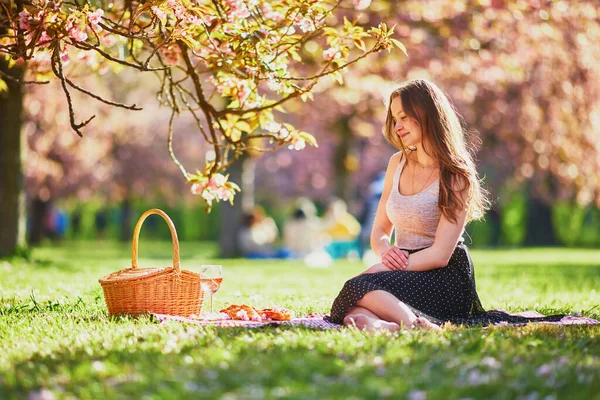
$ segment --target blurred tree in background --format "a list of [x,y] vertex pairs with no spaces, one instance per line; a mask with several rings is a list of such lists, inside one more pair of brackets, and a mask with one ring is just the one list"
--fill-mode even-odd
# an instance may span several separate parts
[[[325,196],[332,186],[352,176],[356,193],[336,192],[350,201],[364,197],[374,170],[384,169],[389,150],[382,147],[380,128],[385,117],[384,101],[397,82],[416,77],[428,78],[437,83],[451,96],[471,131],[475,131],[482,141],[478,155],[481,172],[496,201],[487,217],[494,229],[487,233],[490,243],[545,245],[557,243],[552,217],[561,225],[560,239],[562,243],[582,221],[597,218],[596,208],[600,203],[600,178],[596,172],[600,166],[600,145],[597,125],[600,115],[600,35],[600,3],[593,1],[407,1],[397,2],[374,1],[368,11],[361,15],[360,21],[366,25],[380,19],[394,26],[408,50],[408,58],[398,53],[359,63],[346,77],[344,86],[321,84],[316,87],[320,101],[295,110],[296,126],[318,134],[321,148],[288,156],[270,155],[263,165],[271,174],[281,167],[296,176],[295,185],[286,185],[286,178],[282,178],[268,188],[282,187],[297,195],[305,183],[315,196]],[[588,211],[571,214],[578,222],[570,223],[567,212],[557,210],[551,216],[551,206],[558,202]],[[293,167],[300,164],[310,166],[301,171]],[[503,209],[512,210],[506,216],[502,215]],[[525,203],[519,201],[523,194]]]
[[[240,162],[230,165],[231,180],[241,184],[243,175],[247,177],[245,192],[255,191],[257,200],[273,207],[272,212],[283,214],[291,199],[303,194],[324,203],[334,194],[347,200],[356,213],[375,173],[383,169],[393,150],[380,135],[388,93],[402,80],[418,77],[429,78],[449,93],[471,131],[482,140],[478,156],[480,169],[496,203],[484,222],[469,227],[475,243],[491,245],[546,244],[597,245],[600,197],[598,171],[600,160],[600,144],[596,127],[600,117],[600,97],[597,83],[600,73],[600,6],[593,0],[575,2],[506,0],[397,1],[342,2],[326,24],[344,30],[344,15],[358,27],[376,26],[382,21],[391,26],[408,49],[408,57],[401,52],[374,54],[353,64],[343,77],[337,74],[310,87],[316,101],[305,103],[298,98],[286,102],[287,114],[273,113],[273,124],[289,123],[300,132],[311,132],[319,141],[319,147],[301,151],[285,150],[265,153],[248,148]],[[97,184],[89,181],[90,192],[116,204],[125,200],[127,188],[135,187],[133,203],[153,197],[173,206],[179,201],[187,204],[184,209],[192,210],[193,199],[177,179],[178,170],[164,160],[165,129],[155,129],[170,124],[169,108],[151,108],[145,103],[145,110],[134,113],[85,109],[100,116],[86,130],[91,137],[99,120],[111,120],[110,126],[121,131],[99,162],[105,166]],[[154,83],[134,79],[130,89],[107,70],[100,83],[92,86],[121,104],[133,104],[154,90],[169,95]],[[296,49],[303,63],[293,63],[294,74],[311,77],[325,62],[338,60],[338,55],[324,47],[323,37],[308,34]],[[200,135],[186,134],[198,130],[195,119],[182,119],[175,132],[186,132],[185,143],[174,140],[175,152],[185,166],[204,162],[211,145]],[[228,72],[236,84],[221,92],[214,81],[202,81],[206,92],[217,91],[209,104],[236,110],[244,109],[235,96],[247,94],[235,71],[224,62],[217,70]],[[222,237],[235,237],[235,214],[224,212]],[[44,104],[44,88],[28,88],[28,94]],[[184,70],[180,52],[162,54],[161,49],[156,53],[165,60],[173,56]],[[45,186],[28,178],[28,186],[39,192]],[[93,65],[100,57],[80,56],[82,60]],[[264,90],[276,89],[274,82],[262,82]],[[254,144],[268,144],[268,138],[255,138]],[[369,7],[357,13],[354,4]],[[238,67],[246,67],[246,59],[240,59]],[[292,26],[303,34],[300,22]],[[230,29],[227,23],[214,29]],[[183,215],[176,206],[171,213]],[[127,52],[126,40],[120,46]],[[124,167],[118,174],[116,164]]]

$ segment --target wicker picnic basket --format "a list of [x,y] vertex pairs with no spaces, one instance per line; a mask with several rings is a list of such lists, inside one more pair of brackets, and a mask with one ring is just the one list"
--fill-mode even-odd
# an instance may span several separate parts
[[[132,267],[115,272],[99,280],[104,292],[104,296],[110,315],[155,313],[171,315],[188,316],[195,314],[200,314],[203,303],[203,293],[201,289],[199,274],[181,269],[178,237],[173,223],[166,213],[159,209],[151,209],[142,214],[137,223],[133,234],[132,253]],[[138,248],[139,234],[144,220],[151,214],[159,214],[168,224],[171,234],[174,253],[172,266],[161,268],[138,268]]]

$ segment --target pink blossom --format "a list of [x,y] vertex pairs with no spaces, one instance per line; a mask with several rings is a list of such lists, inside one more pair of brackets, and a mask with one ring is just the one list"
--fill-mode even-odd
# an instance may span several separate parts
[[166,13],[157,6],[152,6],[151,9],[154,15],[158,18],[162,20],[167,18],[167,17]]
[[185,20],[188,24],[196,26],[196,25],[200,25],[202,21],[201,19],[194,15],[189,14],[185,16]]
[[239,86],[237,92],[237,96],[240,102],[244,102],[249,96],[251,94],[251,90],[245,82],[243,84]]
[[280,130],[278,135],[279,139],[285,139],[289,137],[290,133],[288,129],[284,127],[283,126]]
[[185,8],[179,3],[175,0],[167,0],[167,5],[175,14],[178,19],[183,19],[185,16]]
[[280,22],[284,19],[283,15],[277,12],[273,11],[273,10],[270,4],[265,2],[265,3],[261,4],[261,11],[265,19],[274,21],[275,22]]
[[51,41],[51,39],[49,35],[48,35],[46,31],[43,31],[40,36],[38,40],[38,44],[41,45],[45,44]]
[[217,190],[217,196],[220,200],[224,200],[225,201],[229,200],[231,196],[231,192],[228,188],[224,187],[222,187]]
[[216,173],[209,180],[208,186],[214,189],[215,189],[222,186],[226,183],[226,179],[224,175]]
[[306,147],[306,143],[304,139],[298,139],[294,141],[293,144],[289,145],[288,148],[291,149],[298,150],[298,151],[303,149]]
[[333,48],[333,47],[323,51],[323,58],[326,60],[330,61],[341,57],[341,54],[337,48]]
[[87,33],[86,32],[75,27],[72,27],[68,32],[70,37],[76,41],[81,42],[85,41],[88,37]]
[[218,18],[212,15],[203,15],[201,19],[203,23],[207,25],[211,25],[213,21],[214,21]]
[[202,193],[202,198],[210,205],[215,198],[215,195],[213,191],[208,189],[209,188],[205,188]]
[[102,45],[108,48],[113,46],[116,42],[116,38],[112,35],[103,35],[105,36],[101,36],[101,41]]
[[271,121],[266,124],[265,123],[264,129],[269,132],[274,133],[278,132],[282,129],[282,125],[274,121]]
[[88,14],[87,18],[93,30],[98,31],[102,29],[99,25],[99,24],[104,13],[104,9],[97,9],[97,10],[90,14]]
[[307,18],[302,18],[302,19],[298,24],[299,27],[302,32],[307,33],[305,32],[310,32],[315,30],[315,25],[311,19]]
[[60,51],[60,56],[61,60],[63,63],[67,63],[70,61],[70,57],[68,53],[68,51],[66,48]]
[[237,18],[246,18],[250,17],[250,12],[247,7],[243,0],[225,0],[226,4],[229,8],[228,14],[230,22]]
[[355,9],[359,10],[363,10],[369,7],[371,3],[371,0],[352,0]]
[[29,24],[31,14],[26,10],[22,10],[18,15],[19,15],[19,28],[23,30],[27,30],[30,29],[30,22]]
[[204,189],[205,188],[201,185],[197,183],[196,183],[191,186],[191,190],[192,194],[199,195],[201,194]]

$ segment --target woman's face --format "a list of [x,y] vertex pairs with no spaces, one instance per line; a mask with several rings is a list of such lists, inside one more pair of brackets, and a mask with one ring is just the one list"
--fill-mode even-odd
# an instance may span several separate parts
[[391,103],[391,111],[393,119],[393,130],[401,139],[405,147],[416,146],[422,149],[422,131],[418,122],[414,119],[406,115],[403,110],[401,99],[400,97],[394,97]]

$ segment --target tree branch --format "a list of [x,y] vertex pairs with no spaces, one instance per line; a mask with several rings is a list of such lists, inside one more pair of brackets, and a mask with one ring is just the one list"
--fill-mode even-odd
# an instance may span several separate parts
[[126,109],[138,111],[144,109],[136,107],[136,104],[131,105],[131,106],[107,100],[87,90],[80,87],[72,82],[72,81],[65,77],[65,81],[72,87],[77,90],[97,100],[109,105]]
[[0,75],[2,78],[10,80],[17,83],[28,84],[47,84],[50,82],[48,81],[28,81],[24,80],[22,81],[0,70]]
[[70,123],[73,130],[81,137],[84,137],[80,129],[88,124],[95,118],[95,114],[87,120],[79,124],[75,123],[74,109],[73,108],[72,102],[63,73],[63,69],[62,62],[60,58],[60,42],[56,40],[55,44],[55,48],[53,52],[51,65],[54,73],[61,81],[62,88],[67,98],[68,105],[69,111]]

